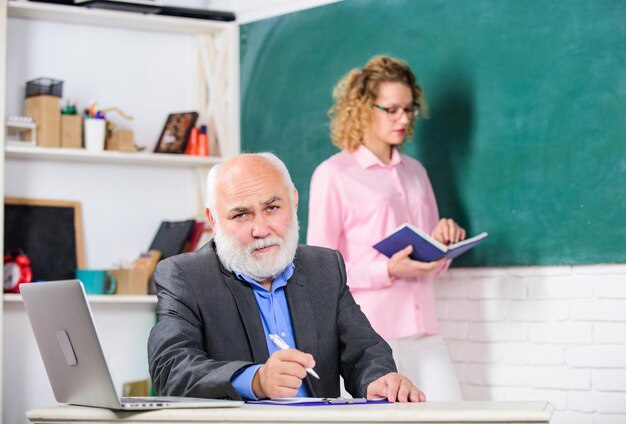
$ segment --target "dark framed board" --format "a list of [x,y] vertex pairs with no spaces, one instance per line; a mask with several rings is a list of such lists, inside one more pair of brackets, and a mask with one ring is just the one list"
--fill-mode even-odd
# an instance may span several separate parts
[[74,278],[75,270],[84,266],[84,257],[81,206],[79,202],[56,200],[13,198],[5,198],[4,213],[4,250],[20,249],[30,258],[33,275],[33,281],[41,280],[46,281]]

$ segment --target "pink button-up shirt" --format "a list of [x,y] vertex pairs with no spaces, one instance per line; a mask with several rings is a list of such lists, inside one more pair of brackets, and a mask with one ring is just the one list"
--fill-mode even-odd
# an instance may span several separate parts
[[433,190],[424,167],[417,160],[393,150],[391,162],[385,165],[365,146],[352,153],[345,151],[335,154],[318,166],[312,177],[310,190],[307,244],[332,248],[340,251],[346,263],[347,279],[351,292],[377,332],[386,340],[419,334],[438,334],[433,288],[434,278],[447,267],[418,278],[390,278],[387,269],[388,258],[376,251],[372,246],[407,221],[430,234],[438,222],[438,210]]

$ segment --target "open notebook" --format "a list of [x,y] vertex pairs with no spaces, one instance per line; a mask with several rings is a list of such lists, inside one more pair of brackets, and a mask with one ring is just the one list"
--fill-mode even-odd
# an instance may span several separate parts
[[121,410],[137,410],[171,408],[200,408],[237,407],[244,404],[240,401],[171,397],[118,398],[99,340],[89,305],[87,301],[82,283],[78,280],[66,280],[50,282],[22,284],[20,288],[26,311],[55,397],[58,402],[85,406],[100,407]]

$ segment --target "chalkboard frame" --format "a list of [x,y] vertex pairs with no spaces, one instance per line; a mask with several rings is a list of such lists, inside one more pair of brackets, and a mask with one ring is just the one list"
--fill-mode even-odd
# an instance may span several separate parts
[[[67,222],[64,227],[72,226],[74,231],[74,244],[73,249],[75,254],[75,258],[68,258],[76,263],[76,268],[84,268],[84,251],[82,221],[82,210],[80,202],[72,201],[44,199],[21,198],[5,197],[4,201],[5,213],[5,220],[10,219],[11,214],[7,212],[7,208],[14,206],[32,208],[63,208],[72,210],[72,223]],[[11,223],[5,222],[5,239],[7,230]],[[5,250],[11,248],[11,246],[4,245]],[[62,278],[72,278],[69,274]],[[72,276],[75,270],[71,270]],[[38,278],[34,274],[33,278]]]

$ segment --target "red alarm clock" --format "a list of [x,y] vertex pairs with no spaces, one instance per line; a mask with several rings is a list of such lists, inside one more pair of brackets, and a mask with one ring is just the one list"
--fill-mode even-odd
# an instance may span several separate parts
[[30,259],[20,250],[15,251],[4,254],[4,292],[15,293],[19,293],[19,285],[25,283],[31,282],[32,278],[32,271],[30,267]]

